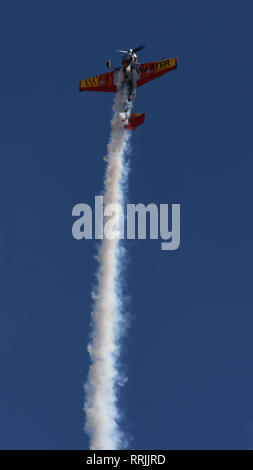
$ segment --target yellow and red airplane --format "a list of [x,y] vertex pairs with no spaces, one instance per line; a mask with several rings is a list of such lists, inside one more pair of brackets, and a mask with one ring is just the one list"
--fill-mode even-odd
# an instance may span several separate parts
[[136,52],[144,48],[144,46],[140,46],[136,48],[125,51],[121,50],[118,52],[123,52],[124,54],[121,67],[111,69],[111,65],[110,61],[107,61],[108,72],[92,77],[80,81],[80,91],[116,92],[118,91],[117,85],[120,75],[121,77],[121,86],[127,85],[128,89],[128,97],[127,102],[125,105],[124,113],[122,113],[122,122],[125,128],[132,130],[135,130],[137,126],[143,124],[145,118],[145,114],[130,114],[129,109],[131,109],[136,95],[136,88],[141,86],[177,68],[178,60],[177,58],[165,59],[143,64],[139,64]]

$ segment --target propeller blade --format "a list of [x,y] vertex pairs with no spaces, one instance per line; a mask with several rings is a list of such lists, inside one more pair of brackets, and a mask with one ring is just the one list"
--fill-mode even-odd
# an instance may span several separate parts
[[130,52],[129,51],[123,50],[117,50],[117,52],[126,53]]
[[143,45],[140,46],[134,49],[133,50],[134,53],[145,48],[145,46]]

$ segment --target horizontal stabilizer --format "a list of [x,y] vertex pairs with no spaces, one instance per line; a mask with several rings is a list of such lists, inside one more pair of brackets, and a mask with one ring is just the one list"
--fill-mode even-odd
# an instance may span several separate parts
[[137,113],[133,114],[131,114],[128,124],[125,127],[125,128],[133,131],[134,130],[136,130],[136,127],[143,124],[145,119],[145,114]]

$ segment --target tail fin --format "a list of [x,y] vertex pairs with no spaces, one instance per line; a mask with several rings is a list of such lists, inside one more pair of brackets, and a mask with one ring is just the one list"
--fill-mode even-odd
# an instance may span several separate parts
[[134,130],[136,130],[136,127],[143,124],[145,119],[145,114],[137,113],[133,114],[131,114],[128,124],[125,127],[125,128],[133,131]]

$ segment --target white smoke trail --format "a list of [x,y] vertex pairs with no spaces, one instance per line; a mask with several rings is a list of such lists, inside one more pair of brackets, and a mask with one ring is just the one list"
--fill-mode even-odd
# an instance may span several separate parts
[[[124,436],[119,427],[119,414],[117,400],[117,388],[122,382],[119,369],[120,338],[124,324],[122,313],[122,303],[120,283],[122,253],[119,238],[110,239],[104,238],[100,246],[98,256],[99,266],[97,276],[97,289],[93,294],[94,304],[92,315],[92,338],[88,348],[91,360],[87,381],[85,385],[86,397],[85,407],[86,417],[85,429],[90,437],[90,448],[98,450],[109,449],[119,449],[124,447]],[[116,94],[113,107],[114,115],[111,125],[110,140],[108,146],[107,165],[105,179],[104,202],[105,206],[112,203],[122,204],[123,198],[124,177],[127,170],[124,161],[124,154],[129,136],[129,132],[122,128],[120,123],[119,114],[123,110],[128,98],[127,89],[123,89]],[[118,223],[119,214],[115,214]]]

